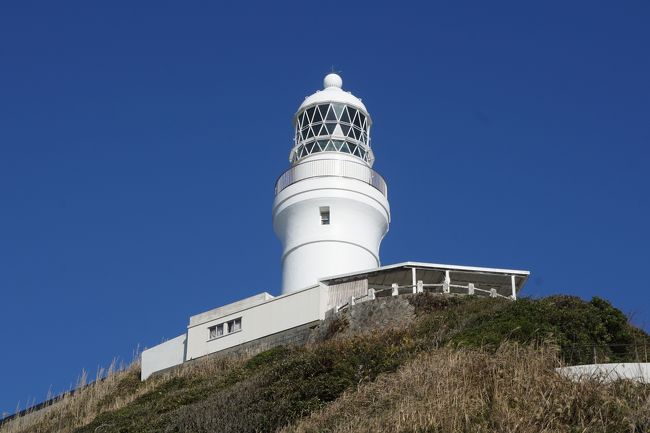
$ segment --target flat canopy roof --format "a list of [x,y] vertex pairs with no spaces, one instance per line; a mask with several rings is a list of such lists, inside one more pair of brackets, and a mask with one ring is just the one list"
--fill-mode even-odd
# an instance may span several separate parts
[[530,273],[530,271],[509,269],[478,267],[418,262],[409,262],[411,261],[350,273],[323,278],[319,281],[327,285],[337,284],[360,279],[368,279],[368,285],[374,287],[390,287],[393,283],[402,286],[407,286],[413,284],[413,269],[415,269],[416,280],[422,280],[426,284],[433,284],[442,283],[448,270],[452,284],[473,283],[477,286],[485,289],[494,288],[501,294],[510,295],[512,291],[512,276],[514,278],[516,293],[522,289]]

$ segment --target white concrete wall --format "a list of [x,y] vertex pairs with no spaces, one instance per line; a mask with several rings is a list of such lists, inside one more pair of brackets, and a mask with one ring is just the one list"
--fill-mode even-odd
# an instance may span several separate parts
[[231,314],[262,303],[274,298],[273,296],[268,293],[264,292],[211,310],[209,310],[190,317],[189,327],[191,326],[202,323]]
[[183,363],[185,359],[186,333],[142,352],[141,357],[141,380],[145,380],[152,374],[158,371],[166,369]]
[[627,379],[650,384],[650,363],[609,363],[605,364],[592,364],[566,367],[555,369],[562,375],[576,381],[587,379],[599,379],[608,382],[614,381],[620,379]]
[[[271,299],[265,302],[237,311],[231,311],[226,315],[219,317],[213,317],[208,321],[192,323],[188,328],[187,349],[186,360],[190,360],[282,331],[323,319],[327,302],[327,287],[317,286]],[[242,321],[241,330],[236,332],[212,339],[209,338],[209,328],[218,324],[223,323],[240,317]]]

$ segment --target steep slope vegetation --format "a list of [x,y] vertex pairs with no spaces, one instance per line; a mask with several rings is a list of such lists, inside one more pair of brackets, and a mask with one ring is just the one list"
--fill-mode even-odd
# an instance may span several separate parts
[[589,432],[647,432],[650,428],[649,388],[624,382],[607,386],[591,381],[576,383],[565,380],[555,373],[554,368],[557,364],[556,351],[548,348],[523,347],[507,343],[493,353],[483,350],[452,350],[448,348],[422,353],[407,362],[394,374],[382,375],[375,381],[346,392],[333,403],[282,430],[283,433],[333,432]]
[[638,432],[650,430],[650,386],[624,382],[605,384],[594,381],[575,383],[558,376],[553,368],[565,364],[634,360],[644,357],[644,348],[650,349],[650,336],[629,324],[625,316],[606,301],[596,298],[588,302],[564,296],[514,302],[472,297],[456,297],[422,294],[409,297],[417,318],[409,327],[387,330],[367,329],[360,333],[351,333],[346,314],[324,324],[323,340],[307,347],[271,349],[248,359],[226,359],[210,357],[140,383],[136,366],[87,388],[46,410],[3,425],[0,432],[225,432],[346,432],[379,431],[412,432],[509,431],[623,431]]

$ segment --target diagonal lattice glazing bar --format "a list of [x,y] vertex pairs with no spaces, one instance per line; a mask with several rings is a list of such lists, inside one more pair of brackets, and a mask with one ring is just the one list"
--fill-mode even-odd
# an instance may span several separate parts
[[355,156],[366,162],[371,162],[373,158],[370,149],[370,139],[369,134],[370,120],[361,110],[341,103],[327,103],[314,105],[306,108],[297,114],[295,128],[295,146],[292,155],[292,162],[297,161],[313,153],[330,151],[347,153]]

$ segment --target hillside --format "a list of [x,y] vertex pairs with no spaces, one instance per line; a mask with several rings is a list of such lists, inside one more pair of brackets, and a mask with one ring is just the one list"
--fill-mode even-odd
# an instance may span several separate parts
[[[315,328],[313,343],[305,347],[278,347],[248,358],[207,357],[141,383],[137,364],[90,386],[44,410],[1,426],[1,433],[32,432],[275,432],[466,432],[515,431],[519,432],[650,431],[650,386],[621,381],[607,385],[596,381],[572,382],[557,375],[553,368],[569,364],[643,360],[650,355],[650,336],[629,324],[626,316],[599,297],[586,302],[574,297],[560,296],[514,302],[485,298],[422,294],[383,300],[386,310],[401,301],[414,317],[406,324],[396,319],[397,326],[367,327],[349,310]],[[363,312],[364,303],[353,307]]]

